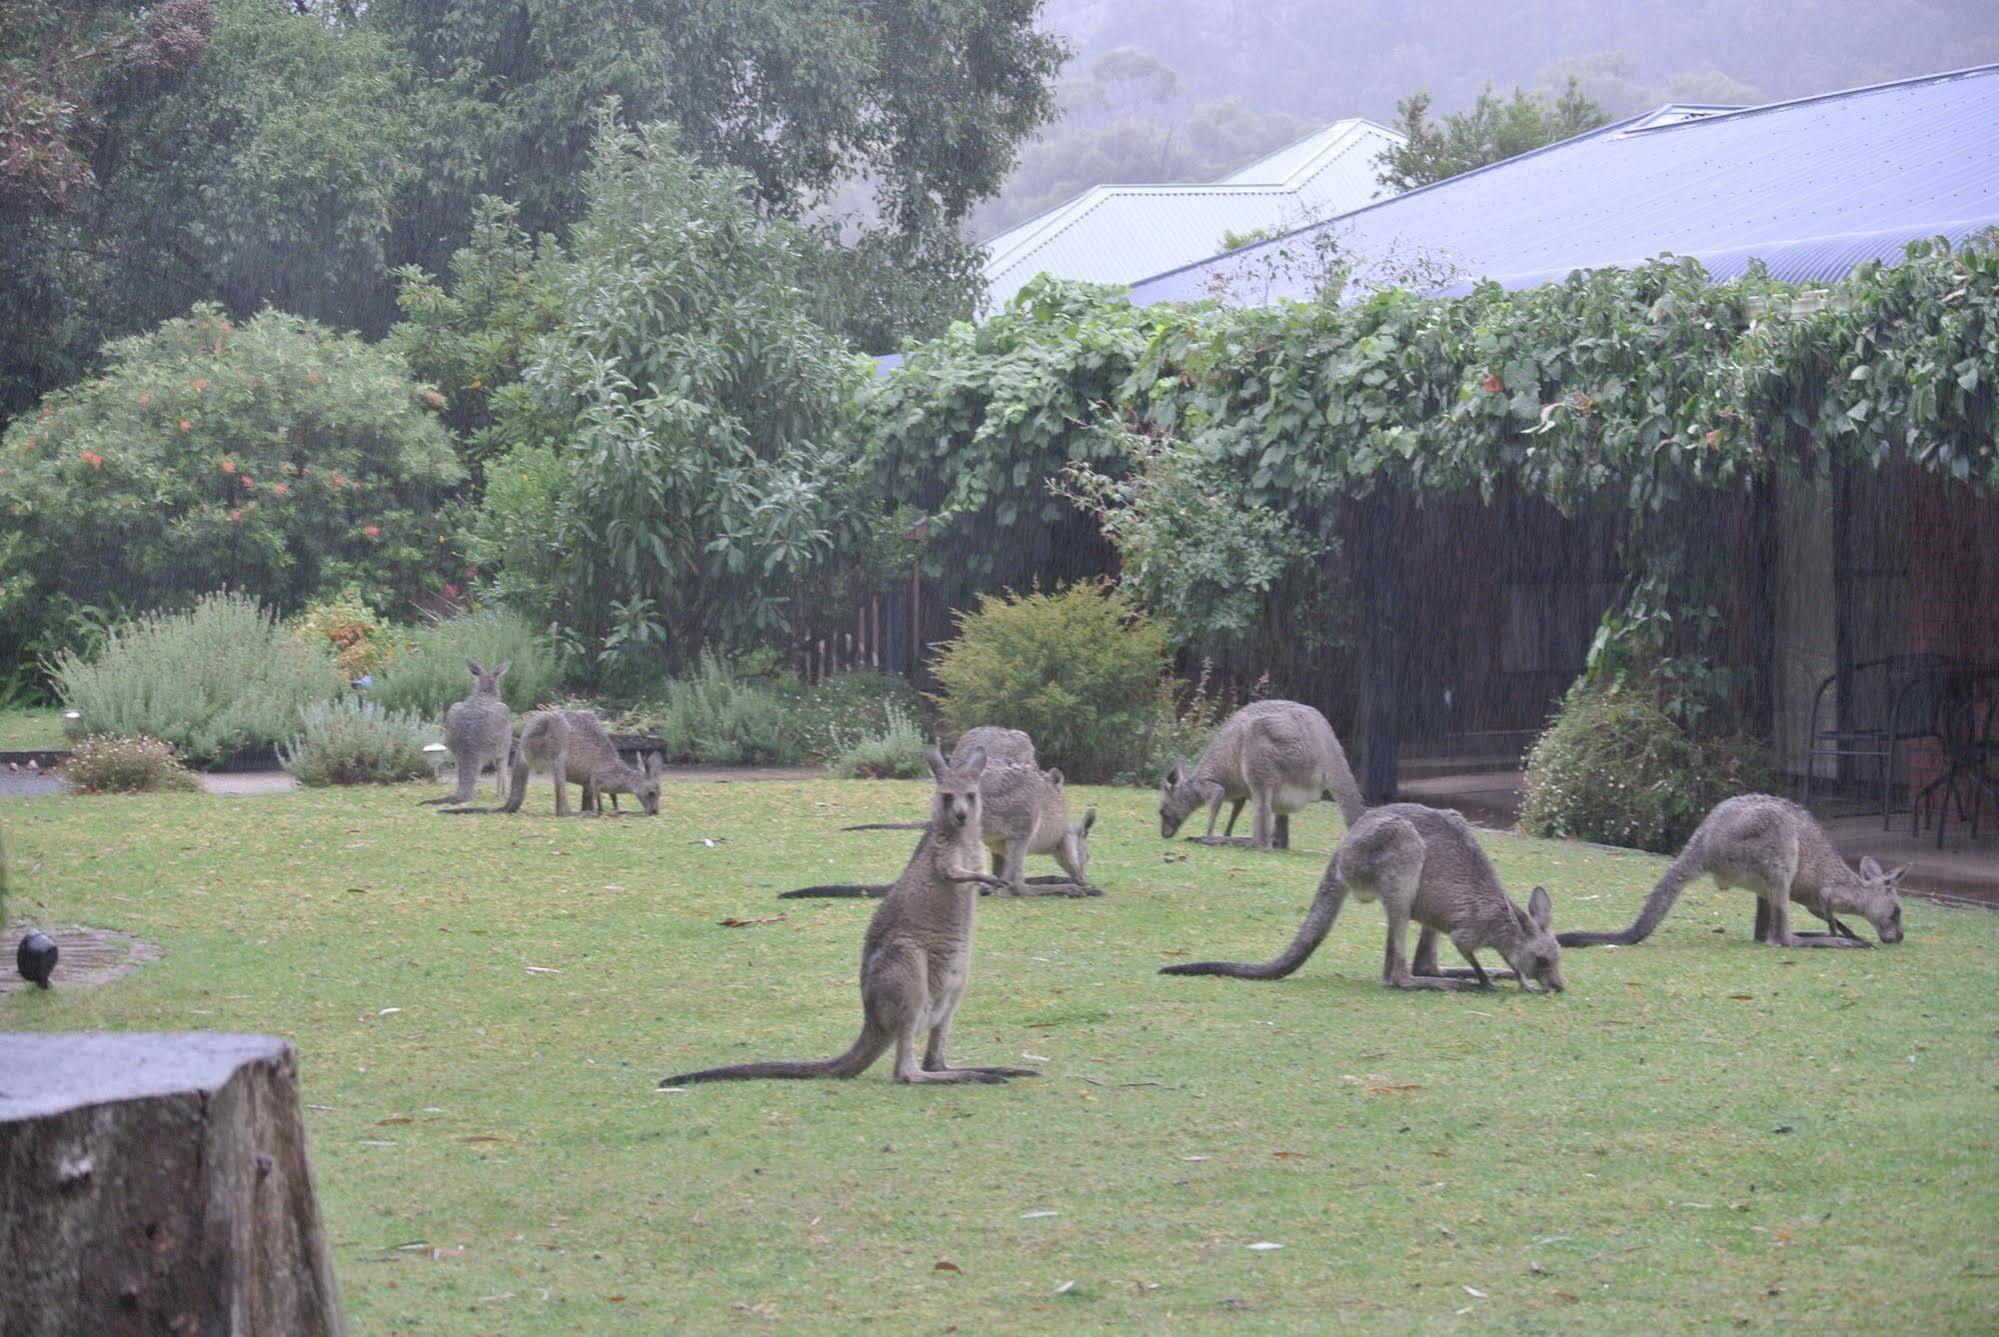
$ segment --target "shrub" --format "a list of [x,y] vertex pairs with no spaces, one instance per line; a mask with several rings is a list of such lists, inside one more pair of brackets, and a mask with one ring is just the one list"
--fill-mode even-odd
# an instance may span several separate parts
[[1675,854],[1715,803],[1734,795],[1768,788],[1773,778],[1761,748],[1745,740],[1702,741],[1691,737],[1644,693],[1573,688],[1529,753],[1521,824],[1528,834],[1586,841]]
[[346,686],[327,654],[287,634],[252,598],[235,592],[204,595],[188,613],[155,613],[112,630],[98,654],[87,660],[67,652],[58,656],[52,671],[63,704],[81,713],[76,729],[81,735],[147,735],[170,742],[191,765],[211,766],[242,750],[274,746],[295,732],[301,708],[342,695]]
[[433,770],[423,748],[439,735],[414,713],[388,710],[375,703],[344,698],[305,707],[298,734],[278,750],[282,768],[309,787],[356,784],[385,784],[429,777]]
[[836,758],[829,769],[838,777],[867,779],[897,779],[918,778],[927,771],[925,753],[930,741],[925,731],[893,701],[885,706],[886,724],[881,730],[865,734]]
[[1123,592],[1080,583],[1053,594],[982,596],[976,611],[956,613],[958,637],[942,645],[932,668],[944,689],[936,698],[946,723],[956,731],[988,723],[1025,730],[1033,736],[1043,764],[1058,765],[1075,780],[1104,781],[1138,766],[1167,658],[1165,635]]
[[172,744],[147,735],[104,735],[85,738],[75,745],[68,760],[61,766],[61,775],[75,791],[86,793],[117,793],[186,791],[199,790],[199,779],[179,762]]
[[434,392],[412,380],[399,358],[303,319],[269,310],[235,326],[218,307],[203,305],[150,333],[106,346],[106,374],[55,393],[9,426],[0,453],[0,663],[49,638],[47,619],[62,608],[102,606],[118,610],[172,609],[225,584],[284,614],[295,611],[316,593],[351,582],[405,597],[423,592],[442,553],[439,500],[462,474],[447,433],[433,414]]
[[737,676],[718,656],[706,652],[691,677],[667,681],[663,698],[649,714],[668,760],[730,765],[795,763],[807,756],[795,713],[785,694],[772,685]]
[[498,610],[485,610],[424,625],[410,636],[407,648],[382,669],[368,699],[392,711],[407,711],[440,722],[449,705],[466,697],[472,684],[465,661],[470,658],[489,668],[509,659],[513,664],[500,683],[503,699],[514,712],[524,712],[554,699],[560,685],[562,664],[559,655],[526,619]]
[[359,591],[351,587],[337,595],[315,601],[291,624],[293,635],[313,646],[328,648],[341,675],[351,680],[379,672],[387,662],[409,645],[409,635],[378,615]]
[[830,761],[843,755],[869,737],[878,738],[890,732],[897,718],[926,736],[930,733],[923,697],[904,678],[869,670],[855,670],[828,676],[812,686],[796,685],[785,692],[795,718],[793,729],[806,758]]

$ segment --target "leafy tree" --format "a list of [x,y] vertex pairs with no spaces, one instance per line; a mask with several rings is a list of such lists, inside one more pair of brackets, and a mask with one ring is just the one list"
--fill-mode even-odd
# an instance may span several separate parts
[[[1061,46],[1032,25],[1039,0],[982,0],[913,4],[903,0],[797,0],[784,4],[710,4],[689,0],[375,0],[366,10],[365,25],[393,38],[429,82],[421,117],[426,128],[423,179],[410,201],[402,254],[434,273],[463,241],[476,196],[490,194],[518,202],[528,232],[560,232],[581,215],[595,109],[607,95],[619,99],[630,125],[669,120],[679,125],[684,152],[749,173],[754,198],[765,216],[802,219],[847,182],[871,183],[871,216],[848,220],[850,231],[900,244],[856,247],[844,263],[865,273],[838,290],[899,299],[892,321],[901,332],[938,325],[933,290],[943,274],[959,278],[946,311],[969,308],[968,264],[931,266],[929,284],[895,285],[896,262],[963,249],[957,228],[973,202],[998,190],[1022,140],[1047,114]],[[849,332],[879,340],[880,314],[862,311]]]
[[1608,120],[1602,109],[1579,91],[1578,82],[1573,76],[1554,102],[1516,87],[1510,100],[1502,100],[1487,86],[1470,109],[1445,116],[1440,123],[1430,120],[1431,95],[1423,91],[1397,103],[1397,127],[1406,142],[1385,148],[1376,159],[1378,181],[1389,191],[1405,191],[1504,160],[1602,125]]
[[496,405],[498,431],[521,443],[492,463],[472,550],[480,565],[497,567],[500,591],[547,622],[601,674],[630,675],[753,644],[788,624],[787,596],[828,561],[847,521],[852,470],[837,450],[842,407],[868,369],[812,318],[797,279],[807,266],[812,241],[795,225],[757,220],[750,179],[740,171],[702,167],[681,150],[671,125],[621,130],[605,112],[586,177],[587,210],[553,276],[560,321],[539,343],[519,388]]
[[98,625],[118,615],[181,606],[213,588],[241,590],[280,613],[296,610],[315,594],[354,581],[407,598],[424,590],[450,535],[437,505],[461,475],[446,432],[433,414],[443,396],[411,380],[400,359],[298,317],[267,311],[238,326],[218,306],[204,304],[154,331],[107,347],[105,375],[56,393],[13,423],[0,442],[0,663],[29,666],[76,640],[68,615],[86,609]]

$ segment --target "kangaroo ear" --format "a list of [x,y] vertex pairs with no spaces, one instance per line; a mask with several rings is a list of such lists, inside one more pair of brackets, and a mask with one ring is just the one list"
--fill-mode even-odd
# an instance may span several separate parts
[[1092,829],[1097,819],[1097,810],[1093,807],[1086,810],[1080,829],[1086,834]]
[[1532,922],[1542,931],[1548,931],[1552,918],[1552,903],[1550,895],[1544,887],[1536,885],[1531,894],[1527,913]]
[[1896,886],[1912,865],[1905,864],[1886,871],[1884,877],[1887,884],[1891,887]]
[[1062,771],[1058,768],[1050,768],[1045,774],[1050,783],[1058,787],[1064,783],[1064,777]]
[[946,768],[944,758],[942,754],[937,747],[933,746],[925,750],[925,759],[935,777],[941,780]]
[[1164,779],[1165,786],[1169,788],[1176,787],[1185,780],[1186,768],[1184,761],[1175,760]]
[[502,661],[493,671],[495,678],[504,677],[511,667],[511,659]]
[[659,753],[655,752],[646,755],[643,765],[644,773],[648,776],[658,777],[663,771],[663,759]]
[[965,758],[959,769],[976,776],[982,773],[987,763],[988,757],[986,749],[982,747],[975,747]]
[[1858,869],[1862,876],[1872,880],[1877,880],[1883,877],[1883,871],[1879,863],[1872,856],[1864,856],[1859,860]]
[[478,663],[468,657],[465,662],[470,672],[476,676],[483,675],[485,671]]

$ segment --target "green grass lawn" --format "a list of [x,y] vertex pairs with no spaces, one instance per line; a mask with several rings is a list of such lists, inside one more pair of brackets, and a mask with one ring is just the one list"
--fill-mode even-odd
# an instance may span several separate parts
[[[420,787],[271,796],[0,799],[20,917],[127,928],[160,944],[165,960],[107,987],[0,999],[0,1029],[225,1029],[279,1033],[300,1047],[313,1160],[350,1327],[358,1334],[742,1330],[1430,1330],[1707,1331],[1727,1327],[1919,1333],[1999,1329],[1999,1005],[1994,988],[1999,917],[1912,903],[1900,947],[1863,951],[1776,951],[1750,942],[1751,899],[1702,884],[1647,945],[1569,953],[1566,995],[1408,994],[1380,989],[1381,911],[1352,903],[1315,958],[1283,983],[1158,977],[1183,952],[1262,958],[1289,939],[1339,829],[1330,803],[1296,820],[1289,854],[1163,843],[1147,792],[1081,791],[1102,809],[1090,870],[1105,899],[986,901],[954,1059],[1046,1070],[1003,1087],[895,1087],[884,1063],[856,1081],[750,1082],[655,1093],[662,1074],[756,1057],[820,1057],[844,1049],[858,1029],[854,966],[871,902],[779,902],[775,892],[808,882],[891,878],[907,857],[913,833],[837,834],[839,824],[920,815],[926,785],[824,782],[669,787],[660,819],[554,821],[538,783],[532,816],[447,817],[415,805]],[[1626,923],[1663,860],[1494,836],[1487,843],[1517,900],[1538,880],[1554,891],[1557,928]],[[780,916],[781,922],[729,929],[722,918]]]
[[61,727],[60,712],[56,707],[0,710],[0,750],[62,749],[68,746]]

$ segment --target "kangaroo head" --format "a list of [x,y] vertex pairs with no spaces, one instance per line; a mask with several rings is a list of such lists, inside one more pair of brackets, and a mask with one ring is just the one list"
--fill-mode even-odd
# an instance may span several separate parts
[[1221,792],[1221,786],[1212,782],[1198,781],[1184,760],[1177,760],[1162,781],[1159,802],[1162,836],[1171,839],[1187,818],[1200,808],[1216,801]]
[[1883,944],[1899,943],[1903,936],[1897,885],[1907,870],[1907,864],[1887,871],[1871,856],[1863,856],[1855,873],[1823,888],[1821,895],[1830,911],[1859,914],[1871,922]]
[[642,778],[631,791],[648,815],[657,815],[659,810],[663,767],[662,759],[658,753],[646,755],[640,769]]
[[1541,992],[1561,992],[1566,988],[1560,972],[1560,945],[1550,930],[1552,915],[1552,900],[1544,887],[1536,886],[1524,911],[1508,898],[1507,905],[1519,931],[1517,943],[1511,952],[1502,951],[1510,967],[1515,971],[1524,991],[1531,991],[1529,981],[1533,980]]
[[934,830],[949,835],[969,826],[976,833],[980,827],[982,813],[979,780],[986,766],[987,754],[983,747],[974,747],[955,768],[948,764],[939,750],[933,746],[925,752],[937,786],[932,796],[931,825]]
[[511,660],[503,661],[490,671],[484,668],[474,660],[467,658],[466,663],[475,680],[474,695],[499,696],[499,680],[506,675],[511,666]]

